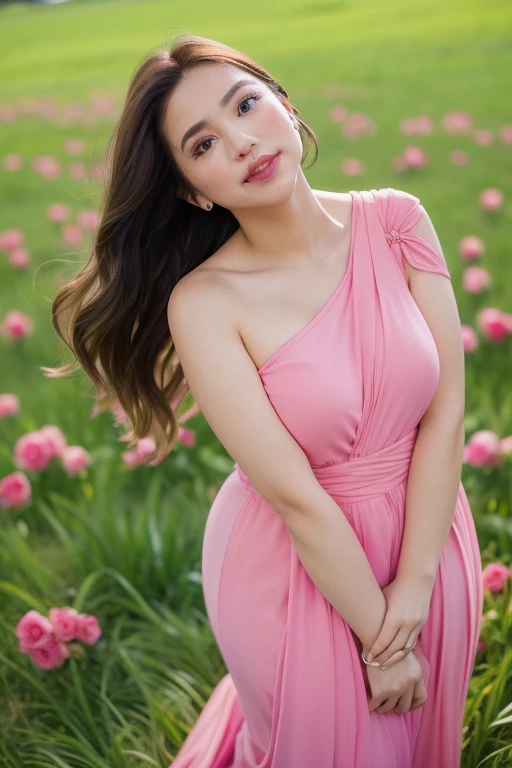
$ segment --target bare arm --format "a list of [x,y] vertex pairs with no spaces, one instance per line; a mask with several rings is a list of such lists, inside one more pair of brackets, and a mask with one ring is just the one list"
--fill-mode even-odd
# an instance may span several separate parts
[[192,273],[180,281],[171,294],[168,307],[169,328],[190,390],[211,428],[230,455],[244,471],[255,488],[282,518],[305,570],[323,595],[346,621],[365,649],[369,649],[379,632],[386,614],[386,602],[359,540],[337,504],[317,481],[305,453],[280,420],[268,398],[254,364],[246,350],[237,329],[229,290],[209,273],[207,282],[204,273]]

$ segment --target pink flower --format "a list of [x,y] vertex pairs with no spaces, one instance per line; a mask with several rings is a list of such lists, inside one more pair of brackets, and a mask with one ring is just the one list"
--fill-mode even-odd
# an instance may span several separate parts
[[458,244],[458,252],[463,258],[469,260],[480,256],[486,251],[486,247],[482,240],[476,236],[469,235],[461,239]]
[[55,636],[58,641],[67,642],[76,638],[77,634],[79,613],[71,607],[51,607],[49,613],[49,618],[54,630]]
[[10,251],[23,245],[24,245],[24,233],[19,228],[11,228],[0,234],[0,250]]
[[511,435],[504,438],[500,441],[500,449],[503,454],[508,454],[512,453],[512,435]]
[[494,136],[492,131],[488,129],[478,129],[473,132],[473,136],[476,144],[482,146],[487,146],[493,143]]
[[156,449],[156,444],[153,438],[149,437],[139,439],[136,446],[133,450],[123,452],[122,457],[125,464],[130,468],[136,467],[145,464],[148,458]]
[[467,292],[477,294],[490,285],[491,281],[489,273],[485,268],[478,266],[472,266],[467,268],[466,268],[463,274],[463,287]]
[[81,446],[76,445],[74,446],[66,446],[60,455],[60,460],[63,467],[70,476],[74,476],[91,464],[92,459],[89,453]]
[[491,340],[497,342],[501,342],[511,331],[509,315],[496,308],[491,307],[482,310],[477,316],[477,324],[482,333],[486,335]]
[[471,115],[465,111],[459,110],[461,111],[456,111],[446,114],[442,119],[442,126],[445,131],[452,134],[464,134],[468,133],[472,126],[473,121]]
[[0,482],[0,507],[5,508],[14,508],[23,506],[31,497],[31,486],[29,481],[25,474],[19,471],[16,471],[4,477]]
[[53,637],[43,646],[28,652],[28,654],[34,663],[39,667],[43,669],[52,669],[61,666],[65,659],[69,657],[70,653],[66,645],[58,641]]
[[94,644],[98,639],[102,633],[97,619],[95,616],[87,614],[79,614],[77,622],[77,631],[76,638],[90,645]]
[[56,157],[44,155],[42,156],[36,156],[32,162],[32,167],[36,172],[41,174],[48,180],[54,180],[60,177],[61,170],[60,163]]
[[469,157],[466,151],[459,149],[454,149],[450,154],[451,161],[453,165],[459,166],[463,166],[467,165],[469,161]]
[[480,193],[479,201],[481,208],[488,211],[494,211],[499,210],[502,206],[504,197],[501,190],[494,188],[487,188]]
[[356,176],[360,175],[364,173],[364,165],[359,159],[351,157],[353,158],[346,158],[341,164],[341,172],[349,176]]
[[483,569],[482,574],[483,584],[484,588],[489,590],[494,593],[502,591],[508,578],[512,575],[512,571],[507,567],[499,562],[495,562],[488,565]]
[[77,224],[70,222],[64,226],[61,233],[61,237],[62,241],[66,246],[73,247],[78,245],[83,241],[84,232],[82,228]]
[[348,112],[347,108],[342,106],[336,105],[331,108],[329,115],[330,119],[334,122],[341,123],[347,116]]
[[77,217],[78,223],[86,230],[94,230],[97,226],[99,214],[98,210],[94,209],[86,209],[79,213]]
[[83,179],[87,177],[87,166],[82,162],[74,162],[69,164],[68,170],[70,178],[76,180]]
[[404,119],[400,125],[400,130],[403,135],[427,135],[433,132],[433,122],[431,117],[427,115],[420,116]]
[[403,151],[402,155],[407,166],[415,168],[425,168],[428,164],[428,157],[424,150],[416,146],[408,146]]
[[27,268],[30,260],[30,255],[28,250],[24,247],[20,247],[12,250],[9,254],[9,261],[12,266],[19,269]]
[[484,641],[480,640],[477,645],[477,650],[481,650],[485,648],[486,647],[486,643]]
[[34,325],[30,317],[21,311],[13,310],[6,313],[0,325],[0,332],[7,338],[15,339],[20,338],[24,338],[32,334],[34,329]]
[[52,455],[47,437],[38,431],[31,431],[21,436],[16,442],[14,448],[14,464],[18,469],[26,471],[39,471],[47,467],[52,457]]
[[20,620],[16,628],[15,632],[20,642],[19,651],[24,652],[36,649],[45,645],[48,641],[54,637],[53,627],[50,621],[36,610],[29,610]]
[[74,155],[79,155],[83,153],[85,148],[85,145],[83,140],[79,138],[71,138],[66,140],[64,144],[64,150],[67,154]]
[[54,425],[46,425],[37,431],[47,440],[47,448],[51,458],[59,458],[67,446],[67,441],[60,428]]
[[7,171],[11,172],[20,170],[23,166],[23,159],[21,155],[17,154],[8,154],[3,159],[3,166]]
[[0,394],[0,417],[7,416],[14,414],[19,412],[20,408],[20,402],[19,397],[15,394],[9,393]]
[[463,348],[465,353],[473,352],[478,348],[479,344],[477,334],[471,326],[465,324],[461,324],[461,329],[463,344]]
[[196,441],[196,435],[195,430],[184,428],[180,426],[178,430],[178,437],[181,442],[186,446],[191,447],[195,445]]
[[505,125],[501,128],[499,133],[501,141],[506,144],[512,144],[512,124],[508,124],[510,125]]
[[463,453],[463,462],[468,463],[475,467],[498,466],[502,461],[499,436],[494,432],[490,430],[481,430],[474,433],[464,448]]
[[65,204],[59,203],[54,203],[47,208],[47,217],[50,221],[55,222],[61,222],[66,220],[69,216],[69,206]]

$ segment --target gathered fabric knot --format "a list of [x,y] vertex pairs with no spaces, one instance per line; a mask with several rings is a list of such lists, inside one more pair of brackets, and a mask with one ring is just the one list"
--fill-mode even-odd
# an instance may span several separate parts
[[401,234],[398,230],[392,229],[392,230],[385,232],[386,239],[387,239],[390,244],[398,242],[402,239],[402,235]]

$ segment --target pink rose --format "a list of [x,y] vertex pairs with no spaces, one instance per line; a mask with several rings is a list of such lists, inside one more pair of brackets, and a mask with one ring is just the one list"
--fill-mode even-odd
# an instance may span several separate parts
[[60,461],[62,466],[70,476],[73,476],[84,469],[91,464],[92,459],[89,453],[81,446],[66,446],[60,455]]
[[65,659],[69,657],[70,653],[66,645],[58,641],[53,637],[43,646],[27,652],[33,662],[39,667],[43,669],[51,669],[61,666]]
[[477,324],[482,333],[494,342],[501,342],[511,331],[510,317],[504,312],[491,306],[480,311],[477,316]]
[[94,209],[87,209],[80,212],[77,217],[77,221],[81,227],[86,230],[94,230],[98,224],[99,214],[98,210]]
[[79,614],[77,621],[77,629],[76,638],[90,645],[94,644],[102,634],[97,618],[93,615],[85,614]]
[[31,497],[31,485],[26,475],[18,471],[5,476],[0,482],[0,507],[5,508],[13,508],[23,506]]
[[23,231],[17,228],[11,228],[0,234],[0,250],[10,251],[16,248],[21,247],[24,243],[24,235]]
[[500,448],[502,453],[504,454],[508,454],[512,453],[512,435],[509,435],[501,440],[500,443]]
[[20,620],[16,628],[15,632],[20,642],[20,652],[26,652],[43,646],[54,637],[53,627],[50,621],[36,610],[29,610]]
[[32,321],[28,315],[20,311],[14,310],[7,312],[2,321],[0,328],[1,333],[7,338],[23,338],[33,333],[34,326]]
[[471,266],[466,268],[463,274],[463,286],[466,291],[470,293],[477,294],[487,287],[491,284],[490,276],[488,272],[485,268],[478,266]]
[[498,210],[502,207],[504,198],[502,191],[496,188],[487,188],[480,193],[479,201],[481,208],[488,211],[494,211]]
[[54,630],[56,639],[63,642],[67,642],[76,638],[77,634],[78,622],[79,613],[71,607],[65,607],[61,608],[55,607],[51,607],[49,613],[49,618]]
[[66,220],[69,216],[69,206],[65,204],[59,203],[54,203],[48,207],[46,213],[49,220],[53,222],[61,222]]
[[453,134],[465,134],[469,132],[472,127],[473,119],[469,113],[462,110],[458,110],[444,115],[441,122],[444,131]]
[[501,128],[499,133],[501,141],[506,144],[512,144],[512,124],[507,124],[509,125],[505,125]]
[[69,165],[68,169],[69,175],[72,179],[77,180],[86,178],[87,174],[87,169],[86,165],[82,162],[74,162]]
[[11,172],[20,170],[23,166],[23,159],[21,155],[17,154],[6,155],[3,159],[3,166],[7,171]]
[[178,437],[181,442],[186,446],[191,447],[195,445],[196,441],[196,434],[195,430],[190,429],[179,426],[178,433]]
[[14,448],[14,464],[18,469],[26,471],[39,471],[47,467],[52,457],[52,455],[47,437],[46,437],[38,431],[31,431],[21,436],[16,442]]
[[476,236],[470,235],[461,239],[458,244],[458,252],[463,258],[469,260],[480,256],[484,254],[486,250],[486,246],[482,240]]
[[465,447],[463,451],[463,461],[470,464],[475,467],[492,466],[497,466],[501,463],[502,459],[499,436],[494,432],[490,430],[481,430],[474,433]]
[[484,588],[496,593],[502,591],[508,578],[512,575],[512,571],[507,567],[499,562],[495,562],[488,565],[483,569],[482,574],[483,584]]
[[27,267],[30,261],[30,254],[27,248],[23,247],[19,247],[12,250],[9,254],[8,258],[10,263],[14,268],[21,269]]
[[66,246],[73,247],[78,245],[83,241],[84,232],[82,228],[77,224],[71,222],[63,226],[61,237],[62,241]]
[[52,458],[56,457],[56,458],[60,457],[67,446],[67,441],[59,427],[55,425],[45,425],[37,431],[46,439],[48,451]]
[[472,352],[478,348],[479,344],[477,334],[471,326],[465,324],[461,324],[461,330],[463,345],[464,352],[467,353]]
[[14,414],[19,412],[20,408],[20,404],[19,397],[15,394],[9,393],[0,394],[0,417],[7,416]]
[[494,139],[494,135],[492,131],[488,129],[478,129],[473,132],[473,137],[476,144],[480,146],[488,146],[492,144]]
[[408,146],[403,150],[402,154],[407,166],[415,168],[425,168],[428,164],[428,155],[422,148],[415,146]]

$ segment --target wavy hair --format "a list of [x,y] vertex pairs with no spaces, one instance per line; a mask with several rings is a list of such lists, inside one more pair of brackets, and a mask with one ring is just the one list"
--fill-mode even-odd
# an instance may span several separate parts
[[57,367],[40,367],[48,378],[66,376],[81,365],[95,387],[97,412],[114,406],[122,409],[131,428],[121,439],[133,447],[141,437],[152,436],[157,447],[150,465],[158,463],[171,451],[179,433],[176,411],[189,390],[169,332],[167,309],[170,294],[179,280],[217,251],[240,226],[231,211],[218,205],[208,212],[183,200],[184,194],[195,192],[176,164],[163,131],[166,101],[190,68],[207,61],[233,65],[253,75],[274,91],[286,109],[296,117],[303,147],[302,164],[312,144],[317,158],[318,148],[315,133],[300,119],[298,110],[288,101],[288,94],[267,71],[244,54],[220,42],[190,34],[182,34],[174,39],[169,49],[157,48],[146,55],[131,78],[122,111],[106,147],[103,184],[98,220],[88,261],[58,292],[53,300],[51,317],[54,330],[74,354],[74,361]]

